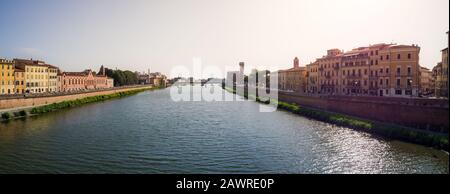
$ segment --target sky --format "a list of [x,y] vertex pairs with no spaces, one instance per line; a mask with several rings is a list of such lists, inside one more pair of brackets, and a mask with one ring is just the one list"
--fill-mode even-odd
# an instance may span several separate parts
[[192,67],[193,58],[201,59],[202,66],[216,66],[222,68],[229,66],[238,67],[238,62],[243,61],[249,66],[260,66],[272,70],[290,68],[294,57],[299,57],[301,65],[305,65],[326,54],[326,49],[335,48],[350,50],[356,47],[379,43],[417,44],[421,47],[420,65],[432,69],[441,59],[440,50],[447,47],[448,40],[446,33],[449,29],[449,0],[444,0],[0,0],[0,58],[30,58],[43,60],[50,64],[56,65],[65,71],[81,71],[88,68],[97,69],[102,65],[112,68],[127,69],[134,71],[146,71],[170,73],[173,67],[180,66]]

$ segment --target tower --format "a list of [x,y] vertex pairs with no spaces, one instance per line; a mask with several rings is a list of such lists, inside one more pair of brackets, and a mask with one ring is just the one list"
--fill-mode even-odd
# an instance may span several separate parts
[[245,66],[244,62],[239,62],[240,69],[239,71],[239,75],[237,77],[237,81],[238,79],[237,83],[242,84],[244,83],[244,64]]
[[103,65],[101,65],[98,75],[106,76],[104,75],[106,75],[106,71]]
[[240,62],[239,64],[240,68],[240,74],[243,75],[244,73],[244,64],[245,66],[244,62]]
[[296,56],[294,59],[294,68],[299,68],[299,60]]

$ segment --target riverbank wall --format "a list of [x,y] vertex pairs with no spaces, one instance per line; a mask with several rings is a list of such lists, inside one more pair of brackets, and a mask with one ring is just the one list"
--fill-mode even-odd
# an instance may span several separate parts
[[43,95],[21,96],[2,98],[0,98],[0,113],[18,111],[25,109],[30,109],[36,107],[47,105],[55,103],[59,103],[64,101],[68,101],[103,95],[109,95],[117,93],[130,91],[140,89],[151,89],[154,87],[146,84],[142,86],[137,86],[119,87],[113,88],[106,90],[98,90],[90,91],[75,93],[66,93],[51,95]]
[[449,129],[449,113],[448,100],[444,99],[424,99],[404,98],[382,97],[358,97],[336,96],[306,96],[298,94],[285,92],[279,92],[278,95],[279,100],[290,103],[294,103],[302,106],[314,108],[348,115],[377,121],[391,123],[414,128],[434,131],[448,133]]
[[[376,121],[390,123],[413,128],[434,131],[434,132],[449,133],[449,103],[448,99],[405,98],[389,97],[348,96],[312,96],[291,92],[278,91],[278,100],[289,103],[292,103],[306,107],[318,109],[331,112],[339,113],[352,116]],[[257,90],[250,88],[250,93]],[[241,86],[241,91],[247,91],[247,87],[243,90]]]
[[[427,129],[414,128],[403,125],[399,125],[391,122],[386,122],[360,117],[364,114],[359,114],[359,116],[352,116],[352,115],[336,111],[330,111],[327,105],[330,103],[338,103],[333,101],[325,102],[326,98],[320,97],[298,96],[281,92],[277,99],[269,99],[277,104],[279,109],[286,110],[296,114],[317,120],[340,126],[348,127],[353,129],[360,130],[385,137],[433,147],[448,151],[448,126],[446,129],[444,124],[433,130],[431,128]],[[229,88],[223,88],[226,90],[253,100],[263,103],[269,103],[265,98],[262,100],[256,94],[247,90],[237,90],[245,93],[237,93],[236,90]],[[389,114],[393,117],[396,117],[395,112]],[[440,118],[448,122],[448,118]],[[313,107],[314,104],[317,107]]]

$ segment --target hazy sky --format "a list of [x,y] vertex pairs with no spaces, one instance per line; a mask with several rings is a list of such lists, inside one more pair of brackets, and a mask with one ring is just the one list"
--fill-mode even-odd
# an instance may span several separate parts
[[440,59],[440,50],[448,46],[446,33],[449,29],[449,0],[261,0],[0,0],[0,57],[13,58],[17,57],[41,59],[58,66],[67,71],[77,71],[89,68],[96,69],[103,64],[109,67],[141,71],[148,70],[168,73],[174,65],[184,65],[191,66],[193,57],[200,57],[204,65],[228,66],[243,61],[251,65],[262,65],[274,69],[291,67],[293,57],[298,56],[302,65],[324,55],[329,48],[338,48],[348,50],[355,47],[378,43],[418,44],[422,47],[420,64],[431,69]]

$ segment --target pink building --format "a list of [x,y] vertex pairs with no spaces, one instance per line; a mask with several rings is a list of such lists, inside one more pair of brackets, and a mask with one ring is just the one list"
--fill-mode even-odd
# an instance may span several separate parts
[[98,89],[113,88],[113,82],[112,78],[108,78],[105,74],[104,70],[97,74],[90,70],[86,70],[82,72],[61,72],[58,74],[59,92],[77,91],[81,91]]

